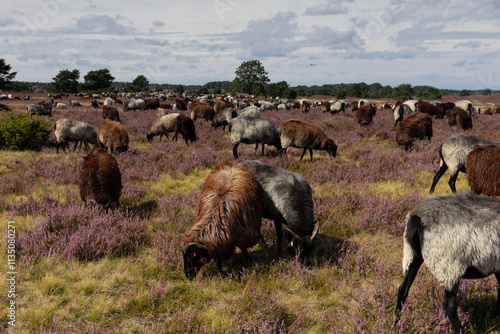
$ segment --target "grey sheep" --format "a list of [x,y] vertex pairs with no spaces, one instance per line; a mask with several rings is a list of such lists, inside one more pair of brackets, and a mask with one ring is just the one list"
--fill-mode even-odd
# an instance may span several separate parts
[[253,106],[249,106],[237,112],[238,117],[243,117],[256,119],[260,119],[261,115],[261,109],[260,111],[259,107]]
[[460,171],[466,173],[465,166],[467,155],[477,146],[489,144],[500,144],[500,142],[496,142],[484,139],[476,136],[459,134],[457,135],[451,136],[444,140],[439,149],[440,163],[440,167],[438,171],[435,175],[430,190],[431,195],[434,191],[438,181],[449,167],[450,173],[450,178],[448,183],[453,193],[456,192],[455,184]]
[[176,119],[179,114],[177,113],[172,113],[163,116],[154,120],[150,126],[146,135],[148,142],[152,142],[153,138],[159,135],[161,140],[164,134],[169,140],[168,133],[176,131],[175,130]]
[[[463,193],[457,193],[447,196],[431,196],[424,200],[407,215],[404,236],[403,258],[402,265],[405,276],[399,288],[396,306],[396,324],[398,321],[401,309],[420,267],[424,262],[429,270],[444,289],[443,307],[451,323],[455,333],[459,333],[464,330],[457,313],[456,299],[459,288],[460,279],[482,278],[494,274],[500,284],[500,200],[482,195],[474,195],[467,191]],[[500,313],[500,298],[497,299],[492,316],[496,318]]]
[[265,144],[275,146],[280,152],[281,148],[281,144],[279,132],[273,124],[269,120],[254,119],[240,116],[233,119],[229,122],[229,130],[230,138],[233,144],[233,155],[235,159],[238,159],[237,148],[240,143],[249,144],[256,143],[256,150],[260,142],[262,145],[262,154],[264,154],[264,150]]
[[128,99],[130,100],[125,100],[123,104],[124,104],[123,111],[126,112],[130,110],[142,109],[142,108],[145,104],[145,100],[141,99]]
[[212,121],[212,127],[216,128],[222,126],[223,126],[223,132],[225,129],[226,125],[229,125],[229,123],[232,119],[237,117],[238,115],[235,109],[231,107],[225,107],[224,109],[216,113],[215,113],[214,117]]
[[63,118],[57,121],[54,125],[53,129],[56,137],[57,143],[57,153],[59,153],[59,147],[62,147],[64,152],[66,147],[70,148],[68,142],[75,142],[75,147],[74,145],[73,152],[74,152],[79,141],[80,142],[80,146],[79,150],[81,150],[82,142],[85,146],[86,150],[89,150],[89,143],[97,147],[97,134],[94,128],[87,123]]
[[44,105],[34,104],[27,104],[26,109],[27,113],[31,116],[35,114],[40,115],[46,115],[51,116],[51,110],[48,110]]

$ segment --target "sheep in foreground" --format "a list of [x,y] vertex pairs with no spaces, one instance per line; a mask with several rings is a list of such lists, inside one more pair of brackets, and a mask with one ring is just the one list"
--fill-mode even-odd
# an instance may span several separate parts
[[247,265],[252,261],[246,249],[253,246],[262,239],[261,230],[261,195],[259,185],[252,173],[246,168],[238,165],[233,161],[227,159],[217,164],[207,178],[202,188],[198,203],[195,223],[186,233],[182,243],[182,252],[184,263],[184,272],[186,277],[192,280],[205,263],[212,259],[217,260],[217,270],[221,272],[222,262],[234,254],[236,246],[240,249]]
[[459,134],[457,135],[451,136],[444,140],[439,149],[440,163],[440,167],[438,171],[435,175],[430,189],[430,193],[433,193],[438,181],[449,167],[450,173],[450,178],[448,183],[453,193],[456,192],[455,185],[459,172],[466,172],[465,166],[467,155],[477,146],[489,144],[495,144],[500,145],[500,142],[494,142],[476,136]]
[[466,111],[459,107],[454,107],[448,114],[448,125],[451,126],[457,126],[465,130],[470,129],[472,129],[472,118],[470,114]]
[[262,144],[262,156],[264,153],[265,144],[275,146],[280,152],[281,148],[280,134],[271,121],[238,116],[230,121],[228,131],[230,135],[231,142],[233,143],[233,158],[238,159],[237,149],[240,143],[249,144],[256,144],[256,151],[259,143]]
[[237,117],[238,115],[235,109],[231,107],[225,107],[224,109],[218,112],[216,112],[212,121],[212,127],[216,128],[222,126],[223,126],[223,132],[225,129],[226,125],[229,125],[229,123],[232,119]]
[[145,103],[141,109],[144,110],[155,110],[160,107],[160,101],[155,99],[151,99],[146,101],[145,102]]
[[120,122],[120,119],[118,109],[114,107],[111,105],[104,105],[102,109],[102,113],[103,119],[108,119]]
[[97,133],[97,139],[100,147],[104,148],[106,151],[109,147],[111,154],[115,149],[119,152],[123,152],[128,150],[129,140],[128,134],[123,125],[119,122],[107,119],[104,119],[102,123],[98,126]]
[[202,103],[199,103],[191,107],[191,117],[195,122],[197,118],[204,118],[207,122],[213,120],[215,113],[214,108],[213,108],[206,104]]
[[428,114],[419,112],[415,112],[408,115],[404,117],[402,121],[400,122],[396,131],[396,142],[399,146],[403,146],[407,150],[412,147],[414,139],[418,139],[423,140],[426,136],[430,141],[433,135],[432,122],[432,117]]
[[53,129],[57,142],[57,153],[59,153],[59,147],[62,147],[64,152],[66,147],[70,148],[68,142],[75,142],[74,146],[73,151],[74,152],[79,141],[80,142],[80,146],[79,150],[81,150],[82,142],[85,146],[86,150],[89,150],[89,143],[95,146],[98,146],[97,139],[97,133],[93,127],[86,123],[68,119],[62,118],[57,121],[54,125]]
[[308,182],[301,174],[290,172],[282,168],[270,165],[266,163],[255,160],[238,161],[238,164],[250,170],[259,184],[262,188],[261,202],[262,210],[262,217],[273,220],[277,234],[278,258],[281,254],[282,232],[282,228],[293,236],[299,249],[300,256],[307,264],[315,245],[315,238],[319,229],[319,223],[314,220],[312,194],[312,190]]
[[467,156],[465,165],[469,187],[472,193],[477,194],[484,194],[490,196],[500,196],[500,145],[489,144],[475,147]]
[[222,111],[227,108],[233,108],[233,103],[229,101],[225,100],[217,100],[214,105],[214,110],[216,114]]
[[324,101],[322,105],[322,109],[323,113],[328,112],[332,111],[330,110],[331,102],[329,101]]
[[97,148],[85,156],[79,176],[79,190],[81,199],[86,203],[95,203],[101,205],[106,209],[109,208],[113,209],[118,207],[122,188],[121,175],[117,162],[114,157],[101,148]]
[[177,137],[179,133],[181,133],[187,145],[189,139],[192,143],[197,140],[197,136],[195,130],[195,125],[193,120],[189,117],[180,113],[175,119],[174,128],[174,135],[172,139],[173,140],[177,141]]
[[362,99],[357,102],[357,108],[356,110],[360,108],[363,105],[369,106],[372,110],[374,117],[376,114],[376,109],[377,109],[376,105],[372,102],[366,99]]
[[356,111],[355,117],[357,121],[357,123],[363,126],[370,125],[373,121],[373,114],[372,110],[369,106],[363,105]]
[[148,142],[152,142],[155,136],[160,136],[160,142],[164,134],[169,140],[168,133],[170,132],[174,132],[175,128],[176,120],[179,115],[178,113],[172,113],[163,116],[154,120],[151,124],[146,134],[146,139],[147,137]]
[[324,150],[331,156],[336,157],[337,147],[334,140],[327,137],[323,130],[316,126],[296,119],[292,119],[283,123],[280,129],[280,133],[281,147],[286,151],[287,147],[303,148],[303,152],[300,159],[301,161],[307,149],[308,151],[309,149],[311,160],[313,160],[313,149],[320,150]]
[[[486,277],[493,273],[500,284],[500,200],[486,196],[474,195],[468,192],[446,196],[435,196],[429,197],[423,201],[407,215],[404,236],[404,246],[402,266],[405,276],[399,288],[396,306],[396,324],[398,321],[401,309],[420,267],[424,262],[429,270],[444,289],[443,307],[451,323],[455,333],[459,333],[464,330],[458,316],[456,300],[461,278],[469,279]],[[493,318],[500,314],[500,298],[499,297],[493,310]]]
[[182,99],[177,98],[175,101],[173,108],[175,110],[187,110],[187,106],[185,101]]

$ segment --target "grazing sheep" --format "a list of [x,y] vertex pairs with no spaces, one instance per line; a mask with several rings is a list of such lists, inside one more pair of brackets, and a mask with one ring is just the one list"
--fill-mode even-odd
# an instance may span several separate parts
[[488,145],[476,146],[467,156],[465,166],[469,187],[472,193],[477,194],[484,194],[490,196],[500,196],[500,145],[489,144]]
[[256,151],[260,142],[262,145],[262,154],[264,154],[264,150],[265,144],[274,146],[279,150],[281,150],[281,145],[279,132],[274,125],[270,121],[239,116],[230,121],[228,131],[230,135],[230,138],[233,144],[233,158],[238,159],[237,149],[240,143],[249,144],[256,143]]
[[103,102],[104,106],[108,105],[112,106],[115,105],[115,100],[114,102],[113,98],[109,97],[107,97],[104,102],[104,104]]
[[225,126],[230,124],[228,123],[234,118],[238,117],[238,115],[235,109],[231,107],[227,107],[222,110],[218,112],[216,112],[212,121],[212,127],[216,128],[222,126],[223,126],[223,131],[225,131]]
[[77,121],[63,118],[54,123],[53,129],[57,142],[57,153],[59,153],[59,147],[62,147],[64,152],[67,146],[69,148],[69,142],[75,142],[74,146],[73,151],[74,152],[79,141],[80,142],[80,146],[79,150],[81,150],[82,143],[84,144],[87,151],[89,150],[89,143],[95,146],[98,146],[97,139],[97,135],[95,129],[87,123]]
[[278,258],[281,254],[282,232],[282,228],[293,236],[298,246],[301,258],[307,263],[314,247],[314,241],[319,229],[319,223],[314,220],[312,194],[312,190],[308,182],[301,174],[290,172],[282,168],[270,165],[266,163],[255,160],[238,161],[238,164],[249,169],[253,174],[258,183],[262,188],[261,203],[262,209],[262,217],[273,220],[277,234]]
[[311,105],[310,104],[308,101],[303,101],[301,104],[301,111],[304,113],[308,113],[310,110]]
[[226,108],[233,108],[233,103],[229,102],[231,101],[223,100],[217,100],[214,105],[214,109],[215,113],[217,113],[225,109]]
[[217,270],[221,272],[222,262],[234,254],[236,246],[240,249],[247,265],[252,261],[247,250],[262,239],[261,230],[261,195],[259,185],[252,173],[246,168],[238,165],[233,161],[226,159],[216,165],[207,178],[202,188],[198,203],[195,223],[186,233],[182,243],[182,252],[184,263],[184,272],[186,277],[192,281],[202,266],[211,259],[217,260]]
[[82,166],[79,177],[79,190],[81,199],[86,203],[96,203],[102,206],[106,209],[109,208],[113,209],[118,208],[122,188],[121,175],[117,162],[114,157],[101,148],[96,148],[85,157]]
[[450,178],[448,183],[453,193],[456,192],[455,184],[459,171],[466,173],[465,165],[467,156],[474,148],[476,146],[491,144],[495,144],[500,145],[500,142],[494,142],[476,136],[459,134],[457,135],[451,136],[444,140],[439,149],[440,161],[440,167],[438,171],[435,175],[429,192],[432,194],[438,181],[448,168],[450,169]]
[[400,122],[396,131],[396,142],[399,146],[403,146],[407,150],[412,146],[415,138],[422,140],[426,137],[431,140],[433,134],[432,123],[432,117],[428,114],[419,112],[415,112],[408,115],[404,117],[402,121]]
[[193,120],[189,117],[180,113],[175,119],[174,130],[174,135],[172,139],[173,140],[177,141],[177,137],[179,133],[182,135],[187,145],[189,139],[192,143],[197,140],[197,136],[195,130],[195,125]]
[[248,107],[247,107],[238,111],[237,113],[238,117],[242,117],[256,119],[260,119],[261,115],[261,111],[259,108],[259,107],[254,106],[250,106]]
[[456,107],[459,107],[466,111],[470,114],[472,113],[472,105],[471,101],[467,100],[458,100],[460,101],[456,101],[455,104]]
[[94,100],[92,101],[91,102],[91,106],[95,109],[99,109],[103,107],[104,105],[104,103],[100,101]]
[[108,119],[104,119],[102,123],[98,126],[97,131],[97,137],[99,146],[105,149],[110,148],[110,151],[112,154],[115,149],[119,152],[123,152],[128,150],[129,138],[128,134],[123,125],[119,122]]
[[260,106],[260,110],[262,111],[269,110],[277,110],[277,109],[272,103],[265,101],[259,101]]
[[54,105],[54,100],[52,99],[47,99],[47,100],[39,102],[38,105],[40,105],[44,106],[51,116],[52,109]]
[[398,100],[395,105],[394,108],[394,112],[395,126],[394,124],[395,128],[399,122],[406,116],[414,112],[410,107],[409,105],[405,104],[404,104],[402,100]]
[[120,122],[120,119],[118,109],[114,107],[111,105],[104,105],[102,109],[102,115],[104,119],[108,119]]
[[154,113],[154,118],[157,119],[163,116],[168,114],[168,110],[164,108],[160,107],[156,109]]
[[177,98],[179,99],[175,99],[175,101],[173,109],[176,110],[187,110],[187,106],[184,100]]
[[206,104],[200,103],[197,104],[191,107],[191,117],[195,122],[197,118],[204,118],[207,122],[209,121],[213,121],[213,120],[215,113],[214,108],[211,107]]
[[346,104],[344,100],[338,100],[330,104],[330,112],[333,114],[339,114],[342,110],[342,112],[345,116],[345,112]]
[[172,113],[163,116],[154,120],[151,124],[146,135],[148,142],[152,142],[154,136],[160,136],[160,142],[164,134],[169,140],[168,133],[173,131],[174,133],[175,129],[176,120],[179,115],[178,113]]
[[444,114],[443,115],[441,111],[435,104],[425,101],[421,100],[417,100],[419,101],[415,104],[415,111],[417,112],[421,112],[426,113],[437,118],[443,118]]
[[[400,312],[420,267],[424,262],[429,270],[444,289],[443,306],[455,333],[459,333],[464,330],[458,317],[456,300],[461,278],[470,279],[486,277],[494,273],[500,284],[500,200],[486,196],[474,195],[468,192],[445,196],[431,196],[423,201],[407,215],[404,236],[404,246],[402,266],[405,276],[398,290],[398,294],[395,313],[397,323],[399,319]],[[493,317],[500,315],[500,298],[499,297],[493,310]]]
[[70,106],[73,107],[80,107],[82,106],[80,102],[78,101],[73,100],[71,101],[70,102]]
[[129,100],[125,100],[123,104],[124,105],[123,110],[125,112],[132,110],[142,109],[145,104],[145,100],[141,99],[127,99]]
[[369,106],[363,105],[356,111],[355,118],[357,119],[357,123],[363,126],[370,125],[373,121],[373,114],[372,110]]
[[328,138],[322,129],[316,126],[297,119],[292,119],[283,123],[280,129],[280,133],[281,147],[286,151],[287,147],[303,148],[303,152],[300,159],[301,161],[308,148],[312,162],[313,159],[313,149],[320,150],[325,150],[331,156],[336,157],[337,147],[333,139]]
[[472,129],[472,118],[470,114],[466,111],[459,107],[454,107],[448,114],[448,125],[451,126],[457,126],[465,130],[470,129]]
[[56,108],[59,109],[63,109],[67,108],[66,104],[59,102],[56,104]]
[[440,103],[436,105],[437,108],[439,113],[444,116],[449,114],[448,113],[455,107],[455,104],[452,102],[443,102],[445,103]]
[[46,115],[51,116],[51,111],[47,110],[45,106],[37,104],[27,104],[26,106],[26,110],[29,115],[31,116],[35,114],[40,115]]
[[155,110],[160,107],[160,101],[158,100],[154,100],[154,99],[152,100],[147,100],[142,108],[142,110]]
[[369,106],[372,110],[373,114],[374,117],[376,114],[376,105],[372,102],[366,99],[362,99],[358,101],[357,105],[357,109],[358,109],[363,105]]
[[327,101],[324,101],[322,105],[322,109],[323,113],[328,112],[332,111],[330,110],[331,102]]

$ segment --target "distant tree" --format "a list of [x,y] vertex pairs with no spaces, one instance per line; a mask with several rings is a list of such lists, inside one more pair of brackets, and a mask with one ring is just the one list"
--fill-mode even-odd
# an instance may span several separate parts
[[440,90],[434,87],[426,87],[426,88],[418,90],[416,94],[417,97],[421,99],[440,99],[442,96],[442,94]]
[[183,94],[185,89],[184,90],[184,86],[180,84],[178,85],[174,88],[173,92],[179,94]]
[[285,81],[279,81],[281,82],[268,84],[266,87],[266,92],[269,97],[283,97],[283,95],[285,91],[288,87],[289,86],[287,82]]
[[25,82],[15,81],[11,81],[11,82],[7,84],[4,88],[5,91],[16,92],[32,93],[33,91],[32,87],[29,83]]
[[195,92],[198,94],[209,94],[209,91],[207,87],[201,87]]
[[11,70],[11,65],[7,64],[5,60],[6,59],[0,58],[0,89],[4,89],[15,77],[17,73],[18,72],[10,72]]
[[411,85],[412,84],[401,84],[399,85],[393,89],[393,93],[392,97],[395,99],[406,100],[411,99],[414,94],[414,90]]
[[147,91],[149,88],[149,82],[147,78],[143,75],[138,75],[133,81],[132,83],[128,88],[129,91],[134,92]]
[[295,99],[297,96],[297,91],[295,89],[291,88],[287,88],[284,92],[283,94],[283,98],[291,99]]
[[268,74],[262,64],[259,60],[251,60],[242,62],[235,72],[236,76],[233,81],[234,89],[237,91],[247,93],[252,93],[259,92],[259,94],[265,92],[265,84],[270,81]]
[[488,88],[481,91],[482,96],[483,95],[490,95],[492,94],[492,90]]
[[213,90],[213,94],[221,94],[222,92],[221,88],[219,87],[215,87]]
[[89,71],[84,77],[84,82],[82,85],[82,89],[88,91],[96,91],[94,92],[108,91],[111,89],[114,78],[110,73],[108,69],[99,69],[101,70]]
[[459,96],[466,96],[470,95],[470,92],[468,90],[464,89],[462,91],[461,89],[458,93]]
[[334,90],[334,94],[337,99],[345,99],[347,96],[347,90],[342,87],[338,87]]
[[52,79],[53,81],[54,91],[58,92],[73,93],[78,93],[78,80],[80,76],[80,72],[77,68],[72,71],[65,69],[67,70],[62,70]]
[[321,90],[321,95],[331,96],[333,95],[332,91],[328,88],[326,87],[322,87]]

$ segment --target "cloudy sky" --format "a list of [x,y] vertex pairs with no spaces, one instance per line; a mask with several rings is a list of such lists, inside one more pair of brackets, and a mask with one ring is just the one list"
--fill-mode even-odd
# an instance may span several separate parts
[[107,68],[117,81],[131,81],[140,74],[145,75],[151,83],[203,84],[210,81],[234,80],[235,70],[243,61],[257,59],[262,62],[272,82],[286,80],[291,86],[362,82],[394,86],[405,83],[455,89],[500,89],[500,0],[469,1],[455,0],[266,0],[206,0],[162,1],[140,0],[136,1],[52,0],[2,0],[3,9],[0,13],[0,56],[18,73],[15,80],[48,82],[63,69],[80,69],[81,81],[88,71]]

